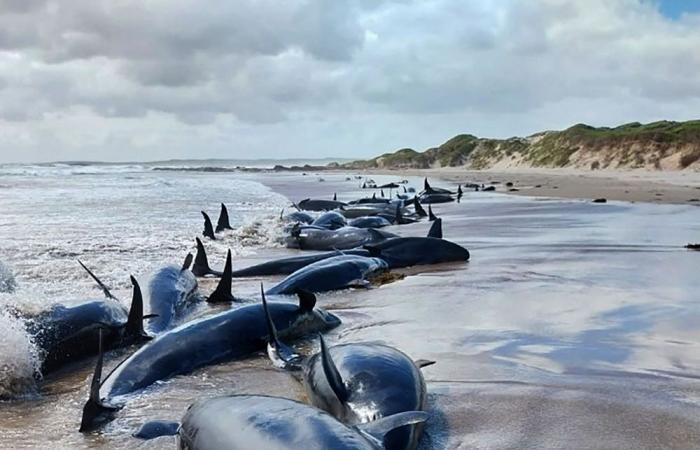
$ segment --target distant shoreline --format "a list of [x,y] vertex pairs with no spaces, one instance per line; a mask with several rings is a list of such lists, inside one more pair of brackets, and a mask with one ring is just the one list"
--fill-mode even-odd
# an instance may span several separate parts
[[[377,169],[361,171],[367,174],[395,174],[399,177],[404,176],[423,176],[463,184],[467,182],[494,186],[497,192],[514,195],[590,200],[602,198],[609,200],[663,204],[680,204],[700,206],[700,172],[690,171],[662,171],[628,170],[622,171],[610,170],[590,171],[571,169],[520,169],[475,171],[463,168],[444,168],[440,169]],[[514,186],[505,186],[510,182]]]

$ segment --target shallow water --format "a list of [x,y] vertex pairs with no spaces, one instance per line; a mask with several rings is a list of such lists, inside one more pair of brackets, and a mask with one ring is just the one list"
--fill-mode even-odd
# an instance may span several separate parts
[[[662,448],[700,448],[700,303],[699,254],[681,248],[700,236],[700,209],[696,207],[533,199],[492,193],[467,193],[461,204],[435,205],[435,212],[443,218],[445,238],[464,244],[473,253],[470,263],[407,269],[405,279],[377,288],[319,295],[319,304],[342,317],[344,324],[329,335],[330,342],[383,341],[417,358],[437,360],[437,364],[423,369],[428,383],[431,415],[422,449],[573,448],[577,449]],[[0,175],[0,256],[16,274],[18,289],[14,294],[0,294],[0,301],[33,311],[51,302],[100,296],[73,261],[79,256],[117,289],[121,299],[128,299],[128,273],[144,276],[161,264],[176,263],[193,247],[192,238],[202,230],[199,210],[205,208],[216,221],[219,201],[227,202],[234,227],[247,226],[216,243],[207,243],[212,266],[220,266],[226,246],[233,246],[237,267],[292,252],[273,245],[279,230],[274,219],[282,206],[309,196],[329,198],[336,191],[340,200],[358,197],[357,181],[335,174],[315,174],[157,173],[139,168],[86,175]],[[128,436],[142,422],[156,418],[177,419],[194,399],[224,393],[262,393],[303,399],[303,391],[291,376],[272,368],[263,354],[246,360],[219,365],[165,382],[136,396],[101,433],[84,436],[76,432],[92,366],[91,360],[44,380],[39,395],[19,401],[0,403],[0,431],[4,448],[38,448],[60,439],[62,446],[74,448],[173,448],[172,437],[141,444]],[[429,226],[426,222],[389,229],[404,235],[423,235]],[[253,295],[260,279],[243,279],[234,284],[235,292]],[[21,361],[21,345],[4,346],[0,362]],[[128,349],[108,355],[109,367],[129,353]],[[307,342],[299,350],[312,352],[316,344]],[[211,289],[212,281],[205,281],[202,289]],[[393,179],[376,176],[379,183]]]

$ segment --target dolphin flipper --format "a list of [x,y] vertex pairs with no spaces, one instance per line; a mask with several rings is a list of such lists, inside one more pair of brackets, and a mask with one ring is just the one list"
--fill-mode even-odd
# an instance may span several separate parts
[[118,300],[110,291],[108,287],[89,269],[79,260],[77,260],[78,262],[83,268],[94,280],[102,290],[104,294],[107,298],[112,298],[110,299]]
[[100,398],[100,388],[104,354],[102,346],[102,331],[100,328],[99,335],[99,353],[98,358],[90,385],[90,391],[89,398],[84,406],[79,431],[84,433],[95,429],[110,419],[119,408],[104,404]]
[[418,368],[423,368],[432,365],[436,364],[436,361],[421,359],[417,360],[415,360],[414,363]]
[[264,291],[263,285],[261,282],[261,292],[263,308],[265,313],[268,335],[267,353],[273,364],[277,367],[290,370],[301,370],[300,364],[302,357],[294,352],[291,348],[280,341],[278,336],[277,331],[269,311]]
[[408,425],[416,424],[424,422],[430,418],[429,414],[423,411],[409,411],[391,415],[386,417],[381,418],[374,421],[358,425],[356,428],[383,443],[386,435],[393,430]]
[[321,346],[321,351],[322,367],[328,383],[338,399],[342,403],[346,403],[349,398],[349,392],[345,385],[339,372],[328,351],[325,341],[319,333],[319,338]]

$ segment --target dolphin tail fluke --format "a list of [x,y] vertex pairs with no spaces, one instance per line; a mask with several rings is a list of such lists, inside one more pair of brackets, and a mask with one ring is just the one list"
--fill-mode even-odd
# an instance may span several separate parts
[[99,335],[99,353],[98,358],[90,385],[90,391],[89,398],[84,406],[79,432],[88,432],[94,430],[102,424],[110,420],[112,416],[119,408],[104,404],[100,397],[100,389],[104,354],[102,346],[102,331],[100,328]]
[[172,436],[177,435],[180,425],[178,422],[171,421],[155,420],[143,424],[138,431],[132,434],[133,437],[145,440],[149,440],[164,436]]
[[409,411],[391,415],[366,423],[358,425],[358,429],[378,440],[379,442],[384,443],[384,439],[387,434],[393,430],[407,425],[411,425],[426,422],[429,418],[429,414],[423,411]]
[[425,217],[428,215],[424,208],[422,206],[417,196],[413,198],[413,201],[416,213],[421,217]]
[[232,228],[229,222],[229,217],[227,209],[224,203],[221,203],[221,209],[216,228],[216,232],[220,232],[227,229],[231,230]]
[[429,203],[429,207],[428,212],[429,221],[433,221],[437,219],[437,215],[436,217],[434,213],[433,213],[431,205]]
[[232,262],[231,249],[228,250],[224,270],[220,280],[214,292],[207,298],[207,302],[214,303],[235,302],[236,300],[232,293]]
[[270,359],[276,367],[288,370],[300,370],[302,357],[294,352],[291,348],[280,341],[275,324],[271,316],[264,292],[263,284],[261,282],[261,291],[262,301],[268,332],[267,352]]
[[153,338],[146,333],[143,327],[144,316],[143,311],[143,299],[140,287],[135,277],[131,276],[131,282],[133,286],[133,292],[132,301],[129,312],[127,322],[125,326],[125,337],[137,340],[149,340]]
[[209,265],[207,256],[202,242],[197,236],[196,241],[197,251],[196,255],[192,269],[193,274],[198,277],[202,277],[208,275],[222,276],[220,272],[212,270]]
[[89,274],[102,290],[105,296],[112,299],[117,300],[117,298],[112,294],[107,286],[88,268],[79,260],[77,260],[84,270]]
[[433,223],[428,233],[427,237],[442,239],[443,235],[442,230],[442,219],[438,218],[436,218]]
[[217,240],[216,239],[213,228],[212,223],[207,213],[203,211],[201,211],[201,213],[204,219],[204,225],[203,236],[208,237],[213,240]]
[[321,347],[321,358],[323,371],[329,385],[340,402],[345,403],[349,398],[349,393],[335,364],[332,359],[322,335],[319,334],[319,338]]

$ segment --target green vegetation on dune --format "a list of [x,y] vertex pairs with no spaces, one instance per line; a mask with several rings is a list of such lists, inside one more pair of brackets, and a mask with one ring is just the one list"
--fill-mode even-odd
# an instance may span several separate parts
[[395,168],[466,167],[474,169],[484,169],[499,164],[538,167],[563,167],[588,163],[592,169],[611,167],[644,167],[649,165],[659,168],[666,159],[676,161],[677,168],[682,169],[694,164],[700,166],[700,119],[686,122],[661,121],[645,124],[635,122],[613,127],[594,127],[583,124],[577,124],[565,130],[543,132],[525,138],[495,139],[486,139],[467,134],[458,135],[439,146],[420,152],[406,148],[365,161],[356,161],[343,165],[348,168],[364,169],[375,168]]

